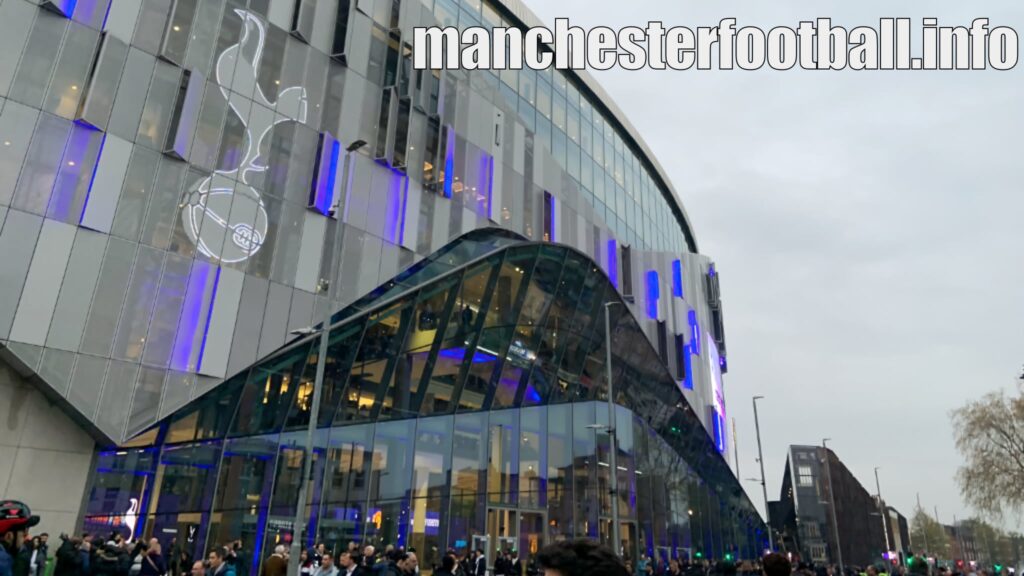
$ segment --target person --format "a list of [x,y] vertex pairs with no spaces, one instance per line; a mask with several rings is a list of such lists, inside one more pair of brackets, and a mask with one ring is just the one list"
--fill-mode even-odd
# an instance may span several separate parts
[[383,572],[380,572],[381,576],[405,576],[404,565],[407,556],[405,552],[397,551],[392,550],[390,553],[386,553],[386,567]]
[[83,539],[78,548],[78,553],[80,558],[79,567],[79,576],[89,576],[92,574],[93,556],[92,543],[91,539]]
[[17,545],[27,537],[29,528],[39,523],[39,517],[32,514],[28,507],[21,502],[10,500],[0,501],[0,576],[13,576],[14,560],[17,553]]
[[371,545],[364,546],[361,565],[367,568],[372,567],[375,562],[375,548]]
[[511,576],[523,576],[522,565],[519,556],[518,551],[512,551],[510,561],[510,572]]
[[[300,575],[305,576],[312,576],[318,566],[315,559],[311,557],[310,552],[311,551],[303,550],[300,553],[299,565],[300,567]],[[311,549],[315,552],[315,549]]]
[[640,554],[639,558],[636,564],[635,573],[640,576],[646,575],[649,563],[649,559],[646,554]]
[[285,551],[286,549],[284,545],[279,544],[274,548],[274,553],[265,560],[261,572],[261,576],[286,576],[287,572],[287,561],[285,558]]
[[626,566],[610,549],[590,540],[580,539],[576,540],[556,542],[543,548],[536,556],[544,576],[626,576],[628,572]]
[[405,558],[403,563],[399,566],[405,576],[410,576],[418,573],[418,559],[415,551],[411,551],[404,553]]
[[248,573],[248,566],[249,560],[247,552],[245,551],[243,543],[241,539],[236,539],[230,547],[230,557],[232,565],[237,576],[246,576]]
[[319,543],[313,550],[311,557],[312,561],[315,566],[320,566],[322,562],[323,555],[327,552],[325,550],[325,546],[323,543]]
[[511,569],[508,552],[499,552],[494,560],[493,572],[495,576],[509,576],[509,574]]
[[157,538],[150,538],[147,550],[142,559],[139,576],[164,576],[167,572],[167,566],[163,556],[161,546]]
[[364,576],[364,569],[356,559],[356,557],[350,552],[344,552],[339,556],[340,576]]
[[226,561],[226,555],[223,549],[219,548],[214,548],[209,553],[207,558],[209,566],[209,576],[235,576],[234,567]]
[[35,553],[35,548],[37,543],[37,539],[25,538],[21,544],[14,559],[12,571],[15,576],[30,576],[30,569],[33,564],[31,559]]
[[321,554],[321,564],[313,571],[313,576],[338,576],[339,571],[337,566],[334,565],[333,557],[329,552],[323,551]]
[[[148,545],[142,541],[138,541],[129,555],[131,563],[129,571],[129,576],[136,576],[140,574],[142,567],[143,560],[147,553]],[[60,550],[58,550],[58,558],[60,554]]]
[[669,562],[667,574],[669,576],[682,576],[682,572],[679,563],[677,559],[671,559]]
[[49,535],[45,532],[39,535],[39,546],[37,550],[35,568],[35,572],[37,576],[44,576],[46,573],[46,569],[48,554],[48,541]]
[[62,542],[55,554],[56,561],[53,572],[53,576],[77,576],[79,572],[80,558],[77,550],[79,543],[76,538],[72,538],[65,534],[61,534],[61,538]]
[[792,572],[792,566],[789,560],[784,555],[776,553],[772,553],[765,556],[762,563],[763,567],[762,569],[764,576],[790,576]]
[[447,554],[441,558],[441,567],[433,572],[434,576],[455,576],[455,568],[456,562],[452,555]]
[[206,570],[203,561],[197,559],[192,565],[190,573],[190,576],[206,576]]
[[96,555],[93,566],[93,576],[119,576],[120,566],[120,557],[118,547],[113,541],[108,541]]
[[717,564],[716,569],[716,573],[720,576],[736,576],[737,571],[737,567],[733,562],[729,561],[722,561]]
[[474,558],[471,571],[469,576],[486,576],[487,569],[486,558],[483,549],[478,549],[474,551]]

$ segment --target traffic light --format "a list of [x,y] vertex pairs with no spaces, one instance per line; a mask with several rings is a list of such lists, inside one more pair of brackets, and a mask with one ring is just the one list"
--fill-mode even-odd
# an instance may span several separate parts
[[999,564],[995,564],[994,567],[996,574],[1001,573],[1003,567]]
[[703,558],[703,556],[702,552],[699,551],[695,553],[695,557],[699,559],[702,558]]
[[906,560],[906,563],[908,567],[912,565],[913,563],[914,557],[912,556],[908,556]]
[[726,553],[725,556],[725,560],[728,562],[732,562],[733,560],[733,554],[731,553]]

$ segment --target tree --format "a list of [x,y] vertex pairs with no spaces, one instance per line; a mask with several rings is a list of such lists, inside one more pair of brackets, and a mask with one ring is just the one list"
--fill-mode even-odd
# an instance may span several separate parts
[[917,506],[911,524],[911,538],[914,552],[926,556],[932,556],[942,559],[949,559],[951,550],[948,536],[944,527],[938,522],[932,518],[921,508]]
[[1002,519],[1005,511],[1013,511],[1019,516],[1024,510],[1024,470],[1024,383],[1023,379],[1018,384],[1016,397],[1001,391],[990,393],[952,412],[953,427],[957,447],[963,458],[963,465],[957,470],[957,481],[967,503],[996,519]]

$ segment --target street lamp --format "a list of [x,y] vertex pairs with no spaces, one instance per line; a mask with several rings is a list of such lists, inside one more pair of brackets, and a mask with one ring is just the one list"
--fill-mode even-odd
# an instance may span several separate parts
[[822,440],[822,445],[824,453],[826,470],[826,474],[828,478],[828,484],[830,503],[832,515],[832,521],[835,537],[837,562],[839,566],[839,570],[841,575],[845,574],[842,556],[840,537],[838,526],[832,479],[830,471],[830,460],[827,446],[827,442],[831,440],[829,437]]
[[[292,331],[292,334],[301,335],[319,334],[320,339],[305,446],[303,470],[299,485],[288,570],[288,574],[295,576],[299,573],[299,559],[301,552],[307,487],[312,471],[314,440],[319,412],[328,351],[329,329],[332,317],[331,303],[336,299],[338,292],[337,282],[339,257],[341,252],[342,230],[340,226],[336,226],[331,259],[330,274],[326,280],[327,301],[324,303],[322,320],[319,328],[309,327]],[[356,140],[346,147],[343,164],[342,180],[347,195],[349,185],[349,178],[354,157],[352,154],[367,144],[364,140]],[[340,207],[345,194],[338,194],[331,209],[336,218],[340,213]]]
[[772,529],[769,503],[765,478],[764,465],[757,406],[757,401],[765,396],[757,395],[752,397],[752,402],[755,419],[755,425],[758,449],[758,460],[760,467],[761,480],[760,479],[765,505],[765,516],[769,532],[769,549],[774,552],[774,539],[772,536]]
[[880,487],[878,471],[881,467],[875,467],[874,471],[876,482],[876,487],[879,506],[882,517],[883,532],[885,536],[886,554],[888,554],[891,550],[887,524],[886,519],[887,514],[885,509],[883,503]]
[[612,498],[611,505],[612,519],[611,536],[615,554],[619,557],[621,550],[619,515],[617,452],[616,417],[612,378],[613,374],[612,365],[612,345],[610,313],[610,307],[614,305],[622,305],[620,301],[611,301],[604,304],[606,343],[606,367],[608,414],[609,424],[608,430],[610,446],[610,465],[611,471],[610,490]]

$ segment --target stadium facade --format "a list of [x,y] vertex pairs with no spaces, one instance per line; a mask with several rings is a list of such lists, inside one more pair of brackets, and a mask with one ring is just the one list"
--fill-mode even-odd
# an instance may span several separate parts
[[[195,549],[240,538],[258,563],[269,543],[289,540],[297,501],[319,335],[291,336],[334,310],[307,503],[310,539],[406,542],[424,550],[477,545],[530,549],[573,535],[608,538],[610,519],[605,354],[611,340],[616,400],[622,544],[629,555],[749,555],[764,549],[764,526],[726,463],[725,341],[715,264],[699,253],[691,226],[664,171],[627,119],[587,74],[550,71],[415,71],[411,65],[412,28],[424,25],[529,26],[539,22],[521,3],[441,0],[3,0],[0,6],[0,400],[9,406],[0,411],[0,494],[29,502],[51,532],[78,527],[171,537]],[[613,326],[609,337],[602,324],[607,303]]]

